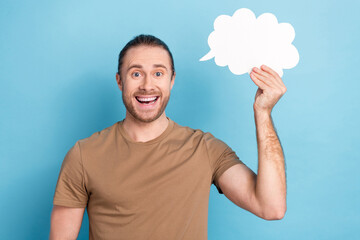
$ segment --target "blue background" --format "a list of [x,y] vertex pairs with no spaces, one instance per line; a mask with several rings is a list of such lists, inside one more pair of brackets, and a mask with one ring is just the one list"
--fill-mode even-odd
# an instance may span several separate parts
[[[234,76],[227,67],[219,67],[212,61],[198,62],[208,51],[207,37],[213,30],[213,21],[221,14],[231,15],[238,9],[244,7],[251,9],[257,16],[266,12],[274,13],[279,21],[291,23],[296,32],[294,43],[300,54],[300,62],[294,69],[284,70],[283,80],[288,90],[275,107],[272,116],[286,156],[288,192],[288,206],[286,216],[280,221],[265,221],[236,206],[212,186],[210,195],[208,239],[354,239],[359,237],[360,216],[359,137],[359,64],[360,21],[358,11],[360,4],[356,1],[225,1],[68,1],[31,1],[1,0],[0,5],[0,213],[0,239],[48,239],[53,195],[62,160],[66,153],[75,142],[120,120],[126,115],[115,79],[118,54],[124,44],[137,34],[144,33],[157,35],[168,44],[174,56],[177,77],[166,114],[180,124],[209,131],[232,147],[243,161],[253,170],[257,171],[257,151],[254,118],[252,106],[257,88],[248,75]],[[88,218],[86,213],[78,239],[88,239]]]

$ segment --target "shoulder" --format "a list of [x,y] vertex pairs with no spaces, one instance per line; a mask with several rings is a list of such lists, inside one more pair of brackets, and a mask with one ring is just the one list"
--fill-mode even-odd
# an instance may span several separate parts
[[95,149],[98,147],[106,145],[114,142],[115,138],[116,138],[118,126],[119,122],[117,122],[112,125],[94,133],[88,137],[81,139],[80,138],[77,142],[82,151],[88,149]]
[[205,132],[199,129],[195,129],[187,126],[183,126],[175,122],[174,121],[174,125],[173,129],[172,134],[173,137],[186,138],[203,138]]
[[213,135],[213,134],[209,132],[205,132],[199,129],[193,129],[185,126],[183,131],[187,132],[196,138],[199,143],[199,144],[203,144],[207,151],[210,156],[218,157],[224,153],[229,147],[226,143],[221,140]]
[[199,129],[195,129],[187,126],[183,126],[178,124],[174,122],[174,126],[173,133],[172,132],[173,137],[184,138],[191,138],[195,140],[195,139],[199,141],[203,142],[207,145],[215,145],[213,144],[220,145],[224,145],[225,143],[219,139],[209,132],[204,132],[203,130]]
[[215,164],[216,160],[222,156],[227,153],[232,152],[232,149],[224,142],[209,132],[205,132],[199,129],[195,129],[177,124],[175,124],[174,129],[174,135],[172,135],[172,141],[182,141],[180,142],[184,147],[196,148],[202,151],[205,151],[208,157],[213,164]]

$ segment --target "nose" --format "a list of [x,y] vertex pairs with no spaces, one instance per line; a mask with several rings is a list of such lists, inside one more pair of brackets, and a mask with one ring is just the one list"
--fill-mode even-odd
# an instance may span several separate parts
[[146,75],[143,79],[141,84],[140,85],[140,89],[142,90],[149,91],[154,90],[153,80],[147,73]]

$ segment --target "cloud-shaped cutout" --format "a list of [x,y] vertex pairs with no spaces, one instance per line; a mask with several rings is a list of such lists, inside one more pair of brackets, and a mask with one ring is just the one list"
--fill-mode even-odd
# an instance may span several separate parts
[[265,13],[256,18],[255,14],[250,9],[242,8],[234,12],[233,16],[221,15],[216,18],[214,22],[214,31],[208,36],[208,43],[211,50],[199,61],[205,61],[215,57],[215,63],[219,66],[223,67],[228,65],[230,71],[236,75],[240,75],[246,73],[250,73],[253,67],[260,67],[263,63],[274,70],[282,77],[283,73],[283,69],[289,69],[295,67],[299,61],[299,53],[292,43],[295,37],[295,31],[291,24],[287,23],[278,23],[276,16],[270,13]]

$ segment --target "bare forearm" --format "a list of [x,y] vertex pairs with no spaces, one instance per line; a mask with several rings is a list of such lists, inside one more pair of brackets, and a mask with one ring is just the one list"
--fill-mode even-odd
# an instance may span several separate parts
[[285,166],[284,157],[281,145],[272,122],[271,113],[254,111],[255,119],[258,148],[258,170],[255,193],[256,194],[256,198],[263,211],[263,215],[268,219],[278,219],[282,218],[286,210],[286,185]]

